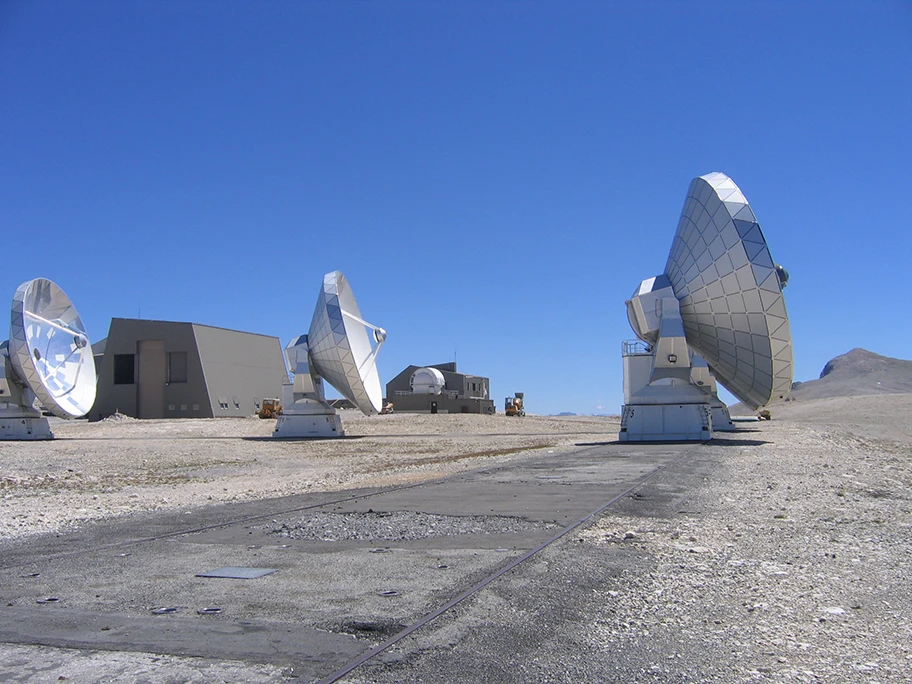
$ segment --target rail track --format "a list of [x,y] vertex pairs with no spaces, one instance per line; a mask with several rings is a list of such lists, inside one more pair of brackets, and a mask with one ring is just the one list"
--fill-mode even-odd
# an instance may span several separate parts
[[[531,450],[528,458],[498,466],[488,466],[423,482],[339,494],[319,493],[245,505],[250,514],[225,517],[234,507],[223,506],[203,524],[183,525],[176,514],[169,519],[168,528],[157,534],[134,535],[111,541],[104,534],[68,541],[69,549],[52,542],[47,548],[30,548],[16,542],[13,554],[4,553],[0,561],[0,573],[27,565],[35,567],[82,563],[82,559],[96,559],[110,551],[138,548],[137,555],[155,555],[149,548],[173,550],[182,544],[159,544],[216,535],[213,545],[268,521],[321,511],[438,510],[448,515],[469,515],[478,513],[521,517],[524,505],[534,518],[560,521],[546,532],[539,530],[533,544],[528,536],[514,557],[498,560],[495,565],[473,575],[469,586],[456,582],[450,596],[428,611],[435,601],[422,599],[417,610],[400,609],[412,616],[401,623],[406,625],[381,643],[338,662],[326,662],[305,674],[321,684],[335,683],[501,578],[574,531],[581,528],[685,458],[694,447],[631,448],[625,445],[604,444],[572,449],[566,453],[544,454]],[[94,648],[117,648],[116,644],[80,641],[76,638],[32,639],[15,635],[8,641]],[[185,653],[205,657],[224,657],[223,653],[208,654],[203,643]],[[141,649],[150,652],[169,652],[168,644],[150,643]],[[290,647],[276,658],[294,662],[301,656]],[[239,659],[262,660],[263,655],[239,655]],[[309,561],[303,556],[289,559],[289,563]]]
[[593,520],[623,498],[632,494],[663,471],[684,457],[685,452],[674,460],[659,467],[581,518],[563,528],[556,534],[503,566],[458,595],[422,617],[414,623],[321,680],[316,684],[333,684],[415,632],[483,589],[504,575],[572,532]]

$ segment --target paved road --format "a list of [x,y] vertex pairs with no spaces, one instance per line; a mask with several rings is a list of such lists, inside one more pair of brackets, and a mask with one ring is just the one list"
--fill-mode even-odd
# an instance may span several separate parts
[[[666,469],[617,505],[635,506],[639,514],[666,515],[707,468],[698,446],[596,444],[561,452],[533,452],[521,462],[392,491],[369,490],[311,494],[96,524],[69,534],[0,545],[0,643],[98,651],[194,656],[199,668],[221,661],[273,665],[300,681],[316,681],[337,673],[356,658],[613,499],[650,474]],[[566,650],[580,651],[565,629],[577,621],[593,586],[632,563],[621,548],[610,554],[587,545],[573,546],[572,533],[348,675],[349,681],[452,681],[457,666],[464,681],[600,680],[605,664],[583,662],[571,666]],[[277,570],[255,579],[209,578],[197,576],[222,567]],[[17,651],[18,665],[0,659],[0,677],[40,667]],[[40,669],[48,674],[61,651],[42,649]],[[166,672],[160,672],[130,681],[167,681]]]

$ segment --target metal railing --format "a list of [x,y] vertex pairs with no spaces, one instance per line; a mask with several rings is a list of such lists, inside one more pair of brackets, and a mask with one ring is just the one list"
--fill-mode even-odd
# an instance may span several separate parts
[[627,340],[622,342],[622,356],[627,356],[650,355],[652,352],[652,347],[647,343],[638,339],[636,340]]
[[452,399],[456,399],[460,398],[459,392],[455,390],[442,390],[439,395],[434,395],[431,393],[418,393],[408,390],[398,390],[394,392],[394,396],[412,396],[417,394],[421,395],[436,396],[446,397]]

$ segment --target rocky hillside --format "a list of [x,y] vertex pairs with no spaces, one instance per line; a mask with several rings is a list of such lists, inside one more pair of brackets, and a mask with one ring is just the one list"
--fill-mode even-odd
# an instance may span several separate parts
[[912,393],[912,361],[886,357],[858,347],[847,353],[834,358],[825,365],[818,380],[794,383],[791,398],[795,400],[810,400],[823,398],[883,394]]
[[[793,401],[808,401],[844,397],[854,397],[867,395],[912,394],[912,361],[892,358],[880,355],[861,348],[855,348],[847,353],[831,359],[824,367],[818,379],[804,382],[795,382],[791,392],[784,403],[779,401],[772,402],[771,406],[782,407]],[[756,413],[739,402],[728,406],[732,415],[749,415]]]

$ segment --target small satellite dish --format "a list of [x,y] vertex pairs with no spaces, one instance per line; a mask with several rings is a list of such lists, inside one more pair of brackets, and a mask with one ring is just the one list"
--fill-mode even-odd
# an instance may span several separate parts
[[716,380],[753,410],[789,393],[793,376],[792,345],[789,323],[782,292],[788,281],[788,272],[774,263],[755,216],[742,192],[727,175],[713,172],[692,181],[663,274],[643,281],[627,304],[628,319],[640,342],[623,344],[625,404],[623,408],[620,441],[670,440],[708,440],[714,430],[735,430],[727,409],[717,396]]
[[378,414],[382,408],[382,390],[376,365],[376,356],[386,337],[386,330],[365,322],[347,280],[341,272],[335,271],[325,276],[308,333],[293,340],[286,348],[286,355],[294,381],[284,386],[283,412],[277,420],[274,436],[285,438],[316,437],[336,437],[344,435],[340,417],[326,401],[323,386],[324,379],[366,415]]
[[12,301],[10,339],[0,346],[0,355],[3,361],[0,379],[0,439],[22,440],[53,439],[47,420],[34,406],[36,398],[43,408],[62,418],[77,418],[85,415],[93,406],[96,394],[96,375],[93,354],[83,323],[71,301],[61,289],[50,280],[39,278],[24,283],[17,290]]

